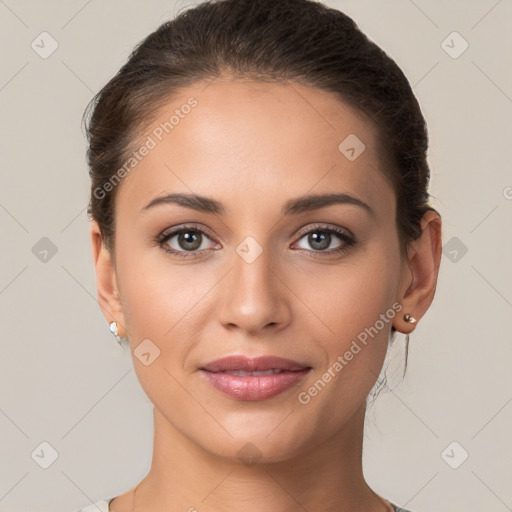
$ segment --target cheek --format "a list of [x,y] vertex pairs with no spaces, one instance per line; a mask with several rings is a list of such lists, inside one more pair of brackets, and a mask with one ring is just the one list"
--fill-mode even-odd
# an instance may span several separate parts
[[[319,335],[323,333],[323,338],[331,341],[328,345],[332,350],[356,337],[367,328],[374,325],[381,315],[390,309],[395,300],[400,270],[398,256],[392,249],[381,244],[368,244],[366,249],[354,255],[337,265],[318,269],[314,272],[310,271],[304,272],[295,289],[299,297],[304,297],[309,310],[305,309],[306,316],[311,316],[309,323]],[[388,330],[392,327],[390,321],[382,330]],[[391,316],[395,310],[391,310],[387,316]]]
[[315,279],[315,286],[307,286],[314,281],[306,282],[303,294],[308,287],[310,304],[317,304],[315,312],[321,320],[317,318],[306,319],[303,327],[312,331],[311,336],[325,356],[322,366],[317,369],[316,378],[300,389],[299,401],[311,414],[329,432],[345,422],[364,402],[379,376],[388,346],[389,335],[393,320],[397,313],[393,306],[395,281],[397,270],[382,258],[375,258],[371,265],[367,259],[359,265],[347,266],[340,269],[335,280],[331,274],[329,279]]
[[[205,265],[200,272],[197,265],[189,264],[182,265],[167,261],[166,257],[155,250],[138,253],[134,250],[125,254],[124,258],[119,260],[118,267],[124,317],[129,336],[133,362],[139,379],[148,396],[154,399],[165,389],[164,395],[169,396],[180,393],[179,387],[174,390],[170,373],[178,378],[189,365],[188,355],[195,350],[207,323],[212,321],[213,309],[210,302],[214,296],[211,292],[219,278],[219,269],[209,269]],[[159,355],[150,366],[144,366],[136,356],[147,346]],[[162,388],[155,386],[155,379],[162,382]]]
[[119,246],[123,252],[119,251],[118,270],[118,277],[121,293],[122,305],[127,329],[134,339],[154,338],[163,340],[171,336],[192,307],[201,298],[201,291],[198,286],[197,269],[194,273],[194,265],[180,265],[166,259],[165,254],[157,247],[148,248],[131,246],[119,236]]

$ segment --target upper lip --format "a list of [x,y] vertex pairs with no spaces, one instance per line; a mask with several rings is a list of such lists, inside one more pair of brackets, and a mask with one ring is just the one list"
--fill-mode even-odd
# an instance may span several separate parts
[[212,372],[219,372],[231,370],[256,371],[264,371],[274,369],[278,369],[292,371],[298,371],[311,368],[310,367],[289,359],[273,356],[262,356],[254,358],[250,358],[242,355],[229,356],[215,360],[201,367],[200,369]]

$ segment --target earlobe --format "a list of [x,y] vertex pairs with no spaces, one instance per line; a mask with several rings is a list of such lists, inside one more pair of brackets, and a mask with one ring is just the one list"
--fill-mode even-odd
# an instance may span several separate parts
[[96,283],[98,302],[105,318],[109,324],[113,321],[117,322],[119,333],[122,337],[125,337],[124,318],[119,294],[114,263],[110,253],[104,245],[101,235],[101,231],[97,222],[93,220],[91,226],[91,238],[93,258],[96,275]]
[[[425,213],[421,222],[422,234],[418,239],[412,242],[408,253],[407,270],[409,278],[404,284],[401,295],[398,300],[403,306],[404,315],[398,317],[395,327],[398,331],[409,334],[415,328],[419,319],[423,316],[430,306],[435,294],[441,257],[442,244],[441,235],[441,217],[437,212],[429,210]],[[417,322],[407,321],[405,315],[412,316]]]

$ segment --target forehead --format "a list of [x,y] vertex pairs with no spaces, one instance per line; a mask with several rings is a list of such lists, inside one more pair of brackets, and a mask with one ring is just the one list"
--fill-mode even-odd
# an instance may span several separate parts
[[294,83],[285,84],[224,79],[198,83],[183,89],[158,111],[156,119],[146,131],[139,144],[148,144],[152,147],[126,177],[119,192],[125,202],[140,209],[154,196],[177,191],[216,197],[229,207],[230,198],[238,198],[240,207],[248,206],[247,197],[267,202],[278,201],[281,205],[283,197],[303,195],[307,192],[348,192],[375,204],[375,208],[389,206],[393,193],[382,172],[377,129],[370,119],[331,93]]

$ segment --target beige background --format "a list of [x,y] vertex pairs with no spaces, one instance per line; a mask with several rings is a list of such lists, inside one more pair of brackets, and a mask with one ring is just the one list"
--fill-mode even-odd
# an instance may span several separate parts
[[[164,1],[78,0],[56,1],[0,0],[0,43],[2,58],[0,73],[1,144],[0,205],[1,244],[0,289],[1,346],[0,371],[0,511],[69,512],[135,485],[149,470],[152,440],[152,407],[137,382],[129,355],[115,344],[97,304],[86,211],[89,181],[85,160],[85,141],[79,121],[87,102],[119,68],[137,42],[189,3]],[[395,379],[393,390],[381,395],[368,414],[364,453],[365,475],[377,493],[416,512],[512,511],[512,380],[511,376],[512,260],[512,176],[510,160],[512,108],[512,1],[380,0],[330,0],[327,4],[345,11],[376,42],[396,60],[410,80],[429,124],[433,203],[444,218],[444,252],[435,302],[411,337],[408,372],[404,380]],[[45,30],[58,42],[58,49],[44,60],[30,45]],[[59,455],[47,470],[35,462],[42,442],[48,442]],[[456,30],[470,46],[456,59],[443,49],[450,44],[452,53],[462,49],[463,39],[445,39]],[[400,351],[389,355],[398,375],[402,357]],[[465,449],[469,458],[456,469],[461,460]],[[43,444],[46,458],[52,449]]]

